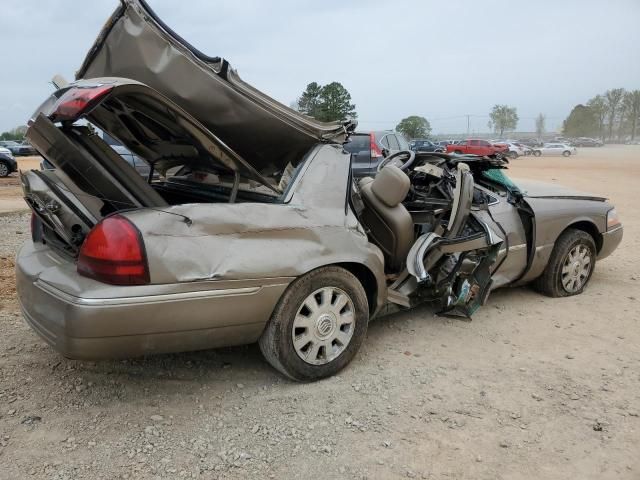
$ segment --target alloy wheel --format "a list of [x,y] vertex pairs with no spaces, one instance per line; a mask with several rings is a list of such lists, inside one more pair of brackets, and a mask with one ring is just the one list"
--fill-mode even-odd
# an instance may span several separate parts
[[9,175],[9,171],[8,167],[5,163],[1,162],[0,163],[0,177],[5,177]]
[[563,287],[567,292],[572,293],[580,291],[584,286],[589,278],[593,263],[592,260],[592,254],[589,248],[583,244],[579,244],[570,250],[563,263],[561,274],[561,279]]
[[348,346],[352,338],[355,328],[355,311],[353,302],[347,293],[339,288],[331,287],[324,287],[313,292],[303,301],[294,319],[292,331],[292,342],[297,355],[305,362],[314,365],[324,365],[337,358]]

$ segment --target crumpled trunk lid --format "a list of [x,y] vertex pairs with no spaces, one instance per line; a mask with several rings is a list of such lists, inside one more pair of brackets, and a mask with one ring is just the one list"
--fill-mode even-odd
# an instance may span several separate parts
[[76,75],[79,80],[100,77],[123,77],[141,82],[160,92],[185,110],[242,157],[251,160],[252,166],[263,174],[283,169],[290,162],[296,164],[313,145],[319,142],[345,143],[347,132],[355,126],[349,122],[323,123],[301,114],[281,104],[242,81],[226,60],[219,57],[208,57],[194,48],[162,22],[143,0],[121,0],[121,5],[109,19]]

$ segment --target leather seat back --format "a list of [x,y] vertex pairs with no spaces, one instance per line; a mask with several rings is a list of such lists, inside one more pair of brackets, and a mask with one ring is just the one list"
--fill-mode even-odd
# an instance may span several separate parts
[[414,227],[412,217],[401,202],[404,200],[410,188],[410,179],[402,170],[394,166],[390,165],[383,168],[377,175],[375,179],[368,177],[363,178],[359,184],[365,207],[361,215],[363,221],[370,231],[371,241],[381,249],[385,257],[386,271],[391,272],[397,272],[403,269],[405,264],[407,255],[414,241]]

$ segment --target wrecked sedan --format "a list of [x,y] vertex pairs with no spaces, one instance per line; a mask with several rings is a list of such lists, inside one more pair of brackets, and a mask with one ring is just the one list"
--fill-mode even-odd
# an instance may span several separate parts
[[[225,60],[204,56],[175,34],[141,0],[127,0],[111,16],[71,85],[58,80],[59,89],[34,113],[26,136],[55,169],[21,173],[25,199],[33,210],[32,239],[21,248],[16,261],[17,291],[25,318],[35,331],[64,355],[85,360],[202,349],[258,342],[268,362],[290,378],[304,381],[330,376],[348,364],[362,345],[371,318],[434,301],[442,314],[469,317],[496,287],[534,282],[546,295],[565,296],[581,293],[592,275],[596,260],[610,255],[622,238],[622,227],[612,206],[604,199],[538,185],[516,186],[504,173],[505,161],[482,157],[399,152],[385,159],[374,178],[352,179],[350,155],[343,148],[354,125],[320,123],[288,109],[241,81]],[[145,180],[96,134],[93,125],[106,132],[150,164],[150,174]]]

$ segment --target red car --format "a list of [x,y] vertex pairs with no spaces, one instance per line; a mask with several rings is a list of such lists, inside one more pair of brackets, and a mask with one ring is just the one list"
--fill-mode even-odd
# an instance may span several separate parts
[[505,147],[507,151],[509,147],[503,146],[495,146],[485,140],[477,139],[467,139],[467,140],[454,144],[447,145],[446,150],[447,153],[465,154],[470,154],[482,156],[489,156],[504,152]]

